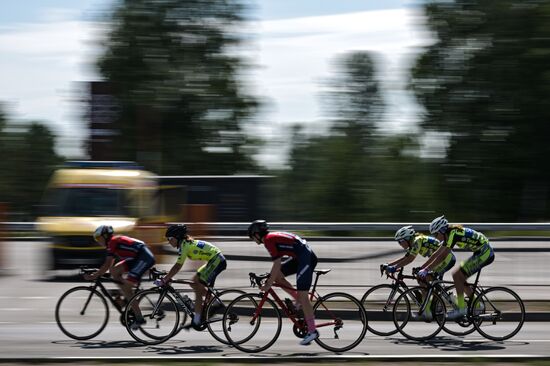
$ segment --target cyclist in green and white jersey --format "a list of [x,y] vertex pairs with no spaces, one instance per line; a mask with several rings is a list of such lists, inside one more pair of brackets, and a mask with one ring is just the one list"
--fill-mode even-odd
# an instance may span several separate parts
[[193,283],[191,286],[195,292],[195,311],[193,319],[190,326],[196,329],[201,325],[201,319],[203,298],[207,292],[206,286],[213,286],[217,277],[227,266],[225,258],[221,252],[221,250],[211,243],[201,240],[197,240],[188,235],[186,225],[179,224],[169,226],[165,235],[168,241],[171,246],[178,249],[178,259],[169,272],[157,285],[167,284],[179,271],[182,267],[186,259],[205,261],[207,262],[198,269],[193,279]]
[[[385,265],[386,272],[391,273],[413,262],[418,254],[426,258],[430,258],[441,246],[441,242],[433,237],[417,233],[412,226],[406,226],[399,229],[395,235],[395,239],[402,248],[406,250],[405,255]],[[438,277],[442,277],[444,273],[451,269],[454,265],[456,261],[454,254],[451,250],[443,262],[438,265],[433,271]],[[421,265],[421,269],[425,268]]]
[[[404,226],[397,231],[395,235],[395,239],[402,248],[406,250],[405,255],[383,266],[386,272],[392,273],[405,266],[413,262],[418,254],[429,259],[441,246],[441,242],[433,237],[417,233],[412,226]],[[450,251],[442,263],[435,267],[433,271],[438,278],[442,278],[444,273],[451,269],[454,265],[456,261],[454,253]],[[430,307],[428,305],[426,312],[423,316],[427,319],[431,319]],[[419,280],[420,285],[425,286],[425,282]],[[420,267],[422,269],[426,266],[427,260],[424,265]],[[427,279],[432,280],[432,278]]]
[[[452,272],[457,295],[457,305],[458,309],[454,310],[447,314],[447,318],[452,320],[460,318],[467,314],[467,310],[464,298],[464,291],[470,296],[472,295],[472,289],[465,286],[466,279],[494,261],[494,251],[486,236],[481,233],[469,228],[465,228],[459,225],[450,225],[444,216],[440,216],[433,220],[430,225],[430,232],[435,235],[438,239],[444,242],[440,249],[431,257],[428,264],[425,268],[428,270],[436,267],[455,246],[472,251],[473,255],[466,260],[461,262],[460,266]],[[422,276],[427,273],[422,271],[418,274]]]

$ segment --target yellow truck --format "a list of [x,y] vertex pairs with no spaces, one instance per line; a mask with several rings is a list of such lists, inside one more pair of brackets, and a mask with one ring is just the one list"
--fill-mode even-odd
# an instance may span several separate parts
[[93,241],[92,234],[95,228],[101,224],[112,225],[116,233],[133,236],[146,242],[154,251],[158,253],[164,240],[163,235],[166,221],[177,220],[177,217],[160,216],[162,201],[159,188],[155,175],[130,162],[113,162],[84,161],[80,162],[69,162],[62,168],[55,171],[46,189],[44,213],[37,221],[38,229],[49,237],[48,246],[48,269],[67,269],[76,268],[83,265],[96,266],[104,262],[105,250]]

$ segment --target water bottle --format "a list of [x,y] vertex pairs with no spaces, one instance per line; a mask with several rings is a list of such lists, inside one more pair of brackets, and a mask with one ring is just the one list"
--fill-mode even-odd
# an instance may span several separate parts
[[193,302],[185,293],[182,297],[183,301],[185,305],[189,310],[193,311],[194,307]]

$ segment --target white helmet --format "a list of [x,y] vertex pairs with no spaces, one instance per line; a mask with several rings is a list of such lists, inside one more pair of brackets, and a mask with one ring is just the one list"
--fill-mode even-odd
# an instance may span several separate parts
[[409,225],[410,226],[405,226],[399,229],[395,234],[395,239],[396,241],[405,240],[409,240],[415,235],[415,231],[413,227]]
[[103,237],[107,240],[106,236],[112,236],[114,233],[113,227],[108,225],[101,225],[96,228],[96,229],[93,234],[93,237],[96,242],[98,241],[99,237]]
[[434,219],[431,223],[429,227],[429,230],[431,234],[435,234],[439,232],[448,228],[448,221],[445,217],[444,215]]

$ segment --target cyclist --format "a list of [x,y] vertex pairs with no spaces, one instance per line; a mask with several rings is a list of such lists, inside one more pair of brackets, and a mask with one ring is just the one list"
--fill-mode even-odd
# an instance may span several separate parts
[[[411,225],[400,228],[395,234],[395,239],[402,248],[406,250],[405,255],[387,264],[384,264],[383,267],[387,273],[393,273],[399,269],[413,262],[418,254],[424,257],[429,258],[438,250],[441,245],[440,241],[433,237],[424,235],[416,232]],[[442,262],[434,268],[433,272],[438,278],[442,278],[444,273],[451,269],[454,265],[456,261],[454,253],[450,251]],[[430,311],[430,307],[428,304],[426,311],[423,315],[427,320],[431,319],[432,315]],[[425,287],[425,282],[419,280],[419,284]],[[428,261],[419,268],[423,269]],[[431,275],[427,280],[432,280]]]
[[460,266],[453,271],[453,278],[456,290],[457,302],[457,308],[447,314],[447,318],[451,320],[460,318],[467,314],[467,309],[465,304],[464,295],[465,291],[471,298],[473,290],[469,287],[465,286],[466,279],[494,261],[494,251],[486,236],[481,233],[474,230],[457,225],[449,225],[448,221],[443,215],[434,219],[430,225],[430,232],[444,243],[438,250],[429,260],[422,271],[419,272],[419,276],[425,276],[427,271],[439,265],[439,264],[455,246],[473,251],[473,255],[466,260],[461,262]]
[[[268,223],[264,220],[256,220],[248,226],[248,236],[255,241],[258,245],[263,244],[271,256],[273,262],[269,278],[261,290],[265,292],[269,290],[273,284],[279,285],[295,298],[302,307],[308,330],[307,334],[300,343],[302,345],[308,345],[320,335],[316,328],[312,305],[308,299],[308,295],[312,282],[313,271],[317,264],[317,258],[305,240],[295,234],[284,232],[269,232],[269,228]],[[285,277],[292,274],[296,274],[296,280],[297,284],[296,289],[287,281]],[[283,256],[289,257],[283,261]]]
[[[88,280],[95,280],[109,270],[114,281],[120,288],[126,300],[130,299],[134,293],[133,288],[138,286],[142,276],[145,272],[155,264],[155,259],[153,254],[144,242],[137,239],[121,235],[114,235],[113,227],[108,225],[100,225],[93,233],[93,239],[107,250],[107,256],[103,264],[97,271],[92,274],[83,276]],[[145,324],[145,320],[141,315],[139,309],[136,305],[133,309],[136,315],[136,321],[131,325],[134,330]],[[126,278],[122,277],[126,273],[128,273]]]
[[195,312],[192,321],[185,329],[193,328],[199,330],[202,321],[201,317],[203,304],[203,299],[207,292],[206,286],[213,286],[216,279],[219,274],[226,269],[227,265],[226,260],[219,248],[208,242],[201,240],[196,240],[187,233],[187,226],[183,224],[175,224],[168,227],[166,231],[165,236],[171,246],[178,249],[178,258],[176,262],[165,277],[163,277],[158,285],[163,285],[169,283],[172,278],[180,271],[186,259],[206,261],[208,262],[199,268],[193,278],[193,283],[191,286],[195,293]]

